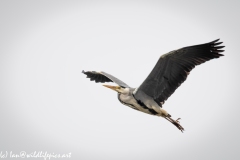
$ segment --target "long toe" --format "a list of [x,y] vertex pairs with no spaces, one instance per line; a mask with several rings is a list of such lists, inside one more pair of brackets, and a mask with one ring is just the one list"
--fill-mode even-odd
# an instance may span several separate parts
[[177,123],[181,123],[178,121],[182,118],[179,118],[176,120]]

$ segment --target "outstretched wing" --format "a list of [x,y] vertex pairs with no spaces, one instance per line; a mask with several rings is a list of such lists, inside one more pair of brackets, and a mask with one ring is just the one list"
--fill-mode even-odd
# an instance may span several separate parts
[[95,81],[97,83],[113,82],[124,88],[130,88],[129,86],[120,80],[113,76],[109,74],[104,72],[88,71],[87,72],[83,71],[81,72],[87,75],[87,78],[90,78],[91,81]]
[[170,52],[161,56],[157,63],[149,75],[137,90],[134,96],[138,99],[142,98],[140,97],[142,92],[143,92],[154,99],[154,101],[160,105],[171,96],[174,92],[186,79],[188,74],[194,67],[214,58],[218,58],[223,55],[218,53],[225,50],[218,50],[225,46],[218,46],[223,42],[217,42],[219,39],[209,43],[192,46],[186,47],[176,50]]

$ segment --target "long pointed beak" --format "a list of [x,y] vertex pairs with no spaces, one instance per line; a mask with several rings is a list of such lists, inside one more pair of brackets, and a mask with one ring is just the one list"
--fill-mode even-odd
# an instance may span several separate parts
[[117,91],[117,88],[118,86],[105,85],[103,85],[103,86],[111,89],[115,91]]

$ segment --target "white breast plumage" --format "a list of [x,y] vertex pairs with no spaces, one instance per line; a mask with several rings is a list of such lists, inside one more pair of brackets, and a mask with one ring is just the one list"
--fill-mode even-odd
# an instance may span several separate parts
[[131,95],[118,94],[118,98],[122,104],[123,104],[130,107],[131,108],[135,109],[136,110],[141,111],[145,113],[151,114],[152,113],[148,111],[150,110],[144,108],[138,104],[134,97]]

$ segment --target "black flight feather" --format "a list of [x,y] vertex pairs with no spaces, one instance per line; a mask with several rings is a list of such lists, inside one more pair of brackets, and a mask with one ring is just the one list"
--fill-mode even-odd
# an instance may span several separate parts
[[174,92],[186,79],[190,71],[197,65],[199,65],[209,60],[223,56],[223,55],[219,53],[225,50],[218,50],[225,47],[223,46],[217,46],[223,43],[219,41],[218,43],[219,39],[208,43],[192,46],[185,47],[177,50],[172,51],[161,56],[153,69],[149,75],[145,80],[140,86],[134,96],[138,99],[138,93],[140,97],[140,92],[143,92],[154,99],[156,103],[160,105],[171,96]]
[[83,69],[82,73],[88,76],[87,77],[88,79],[89,77],[91,81],[95,81],[97,83],[101,82],[102,83],[109,82],[113,82],[124,88],[129,88],[129,86],[122,81],[111,75],[105,72],[88,71],[86,73]]

